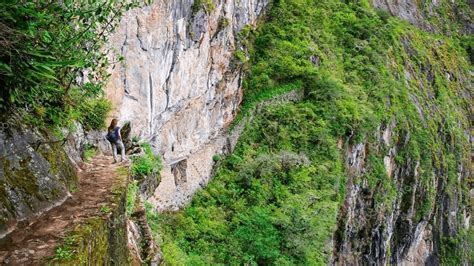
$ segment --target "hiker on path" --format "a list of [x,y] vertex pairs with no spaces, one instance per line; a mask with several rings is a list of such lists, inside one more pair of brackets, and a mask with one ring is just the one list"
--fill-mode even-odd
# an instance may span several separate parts
[[121,161],[126,161],[127,159],[125,155],[125,149],[120,132],[120,127],[118,127],[118,120],[116,119],[112,119],[110,126],[108,128],[108,132],[106,136],[107,140],[111,143],[114,161],[115,164],[117,161],[117,148],[120,149],[121,155]]

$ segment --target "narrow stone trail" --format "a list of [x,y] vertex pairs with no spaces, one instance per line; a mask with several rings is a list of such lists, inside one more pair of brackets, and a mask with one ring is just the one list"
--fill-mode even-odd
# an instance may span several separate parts
[[107,203],[110,196],[112,196],[111,189],[117,176],[116,169],[124,163],[112,164],[112,158],[105,156],[98,156],[91,159],[91,162],[84,165],[83,171],[79,173],[79,186],[77,191],[62,204],[34,218],[20,222],[12,232],[0,240],[0,265],[40,265],[44,263],[46,258],[53,256],[55,252],[55,248],[61,243],[66,233],[82,221],[90,217],[103,215],[100,211],[101,206]]

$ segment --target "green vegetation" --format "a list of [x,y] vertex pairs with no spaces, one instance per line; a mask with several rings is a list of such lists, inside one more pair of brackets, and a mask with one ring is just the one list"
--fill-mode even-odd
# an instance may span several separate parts
[[134,180],[131,180],[128,185],[127,195],[126,208],[126,212],[129,217],[131,216],[135,209],[135,205],[138,194],[139,187],[138,186],[138,181]]
[[77,235],[70,235],[66,237],[65,236],[63,245],[56,248],[55,254],[53,260],[53,261],[70,260],[74,258],[74,254],[73,247],[78,237]]
[[83,160],[87,162],[91,160],[90,159],[96,155],[97,155],[97,151],[92,145],[88,144],[86,144],[85,146],[84,144],[84,149],[82,157],[83,157]]
[[111,210],[109,206],[103,205],[105,206],[101,206],[100,211],[102,214],[108,214]]
[[72,259],[74,254],[65,246],[60,246],[62,247],[58,247],[55,251],[55,258],[52,260],[68,260]]
[[106,127],[105,122],[105,118],[111,109],[111,105],[109,101],[101,98],[89,101],[85,103],[80,107],[80,111],[83,115],[80,119],[80,121],[84,127],[85,130],[98,130]]
[[245,52],[241,50],[237,50],[239,51],[236,51],[234,55],[237,60],[241,63],[243,63],[247,62],[247,56]]
[[204,9],[205,13],[208,14],[214,10],[215,9],[215,5],[212,0],[195,0],[192,7],[192,14],[194,15],[202,9]]
[[107,197],[107,201],[98,208],[98,215],[87,218],[81,221],[72,230],[65,232],[65,236],[61,244],[56,248],[54,256],[50,258],[47,264],[60,265],[105,265],[111,262],[111,261],[120,265],[127,265],[129,262],[129,251],[127,247],[126,226],[126,220],[123,215],[123,211],[127,208],[126,203],[127,190],[126,185],[128,177],[128,169],[120,166],[117,170],[117,176],[112,187],[110,189],[111,197]]
[[56,248],[55,253],[55,257],[54,255],[53,261],[70,260],[74,257],[73,247],[72,247],[76,241],[77,237],[77,235],[70,235],[66,237],[65,237],[63,245],[60,246]]
[[73,128],[73,121],[80,121],[87,130],[103,128],[103,121],[110,107],[102,94],[102,87],[107,80],[108,75],[106,70],[109,63],[106,55],[108,51],[101,49],[106,42],[110,32],[113,31],[119,19],[127,9],[137,6],[138,1],[44,1],[24,1],[20,4],[16,1],[9,0],[0,2],[0,33],[2,37],[0,55],[0,110],[19,113],[27,123],[37,126],[57,129],[64,128]]
[[221,160],[222,158],[222,156],[218,154],[214,154],[216,155],[213,155],[212,160],[215,162],[217,162]]
[[[324,128],[324,122],[317,117],[309,104],[278,106],[265,111],[255,119],[241,138],[239,147],[223,164],[218,170],[217,174],[207,188],[195,197],[192,204],[182,212],[157,216],[158,230],[163,239],[162,247],[166,261],[172,265],[190,264],[211,264],[227,262],[231,264],[255,263],[264,264],[307,264],[322,263],[330,256],[331,248],[325,244],[334,230],[338,204],[342,198],[343,193],[339,193],[345,181],[342,162],[334,140],[329,131]],[[302,136],[300,132],[294,130],[299,127],[308,129],[308,135]]]
[[132,143],[137,144],[139,143],[140,139],[139,137],[135,136],[133,136],[132,139]]
[[473,17],[474,17],[474,13],[470,3],[468,0],[459,0],[455,1],[434,1],[424,1],[418,2],[420,8],[428,23],[438,31],[448,34],[458,34],[462,32],[466,32]]
[[[253,33],[245,33],[251,40],[248,78],[244,82],[245,96],[241,112],[245,116],[258,102],[300,87],[305,90],[305,98],[301,103],[270,106],[262,110],[245,129],[233,154],[221,162],[214,178],[205,189],[197,194],[190,205],[176,213],[155,214],[148,210],[151,228],[158,234],[166,263],[170,265],[296,265],[326,265],[333,249],[329,244],[336,228],[338,208],[344,197],[346,178],[352,178],[355,184],[367,184],[367,190],[374,199],[373,213],[369,211],[365,231],[359,232],[358,239],[370,238],[371,227],[389,214],[396,198],[402,199],[401,213],[409,213],[412,199],[416,200],[414,222],[428,220],[435,207],[440,208],[443,195],[456,202],[456,197],[464,203],[468,198],[464,180],[458,181],[457,170],[460,164],[469,165],[469,142],[463,131],[469,129],[469,94],[467,53],[460,40],[468,37],[454,35],[450,37],[427,33],[385,13],[373,10],[367,1],[352,3],[342,1],[276,0],[268,15],[268,21]],[[345,148],[363,142],[367,151],[364,174],[354,176],[344,168]],[[391,147],[396,147],[395,166],[412,172],[393,178],[388,175],[383,162]],[[441,239],[442,244],[455,247],[441,249],[443,259],[459,255],[451,250],[466,250],[463,239],[455,242]],[[385,128],[391,129],[390,145],[384,145],[380,135]],[[440,194],[432,184],[438,182],[446,184]],[[395,228],[395,235],[401,236],[407,233],[401,228]],[[397,246],[404,239],[395,237],[394,241]],[[342,240],[335,234],[335,246]],[[459,211],[457,219],[463,218]]]
[[[245,96],[240,116],[248,115],[258,103],[294,89],[305,89],[303,102],[268,106],[255,115],[244,131],[234,152],[228,158],[212,157],[219,164],[214,178],[183,211],[156,215],[149,204],[145,205],[151,228],[158,234],[166,265],[326,265],[332,254],[331,239],[337,246],[342,240],[337,222],[338,211],[344,198],[346,179],[361,186],[374,201],[363,230],[357,232],[358,239],[368,239],[375,225],[391,213],[397,199],[402,200],[398,211],[416,223],[423,220],[433,222],[433,215],[451,215],[446,208],[469,205],[466,177],[457,173],[470,164],[470,144],[465,132],[470,129],[469,115],[472,109],[469,74],[472,67],[467,59],[473,48],[473,36],[461,36],[457,25],[450,26],[451,16],[457,12],[447,0],[440,1],[432,22],[445,32],[451,32],[451,37],[426,32],[370,7],[369,1],[301,0],[275,0],[268,15],[268,21],[255,31],[248,25],[237,35],[249,52],[238,50],[234,60],[249,72],[244,84]],[[110,106],[103,98],[102,87],[106,80],[107,58],[101,47],[125,10],[136,5],[135,1],[125,5],[123,1],[31,1],[18,5],[17,1],[7,0],[0,3],[0,31],[2,48],[0,54],[0,110],[19,112],[26,122],[38,127],[73,128],[73,121],[79,121],[88,130],[101,129]],[[109,235],[124,236],[124,231],[112,233],[104,218],[94,217],[82,223],[56,251],[55,261],[77,261],[92,264],[103,264],[104,257],[88,257],[89,250],[102,254],[113,252],[125,254],[121,248],[109,248]],[[473,234],[454,228],[459,235],[439,238],[441,262],[445,264],[461,264],[469,254]],[[162,166],[160,158],[153,153],[149,144],[143,144],[144,155],[132,157],[131,175],[138,180],[158,174]],[[345,168],[346,149],[362,143],[367,153],[364,162],[364,170],[359,176]],[[203,9],[208,15],[215,7],[212,0],[195,0],[192,9],[193,15]],[[31,194],[37,190],[27,174],[24,179],[8,180]],[[131,214],[139,186],[134,182],[129,185],[126,211]],[[393,164],[403,172],[387,173],[384,160],[392,147],[396,151]],[[115,204],[125,202],[124,185],[120,184],[112,188]],[[394,228],[393,245],[403,245],[406,232],[402,226]],[[385,130],[390,131],[391,138],[386,146],[380,135]],[[108,206],[101,206],[100,213],[115,213]],[[93,155],[91,149],[85,149],[85,159]],[[454,220],[461,221],[463,213],[458,211]],[[125,221],[116,217],[111,223],[118,224]],[[224,28],[229,22],[224,20],[219,24]]]
[[97,217],[92,217],[83,222],[65,237],[62,245],[56,248],[54,257],[50,259],[53,264],[70,265],[74,265],[78,263],[84,264],[88,263],[96,263],[100,264],[106,261],[105,254],[107,254],[108,242],[108,238],[107,225],[104,219]]
[[220,17],[222,18],[219,18],[218,26],[219,30],[218,31],[222,30],[226,28],[230,25],[230,23],[229,19],[225,17]]
[[471,227],[467,233],[468,240],[467,247],[469,248],[465,249],[469,252],[468,255],[469,261],[474,261],[474,248],[471,247],[474,247],[474,229],[471,225]]
[[162,168],[161,158],[157,155],[154,154],[149,143],[142,143],[141,146],[143,150],[143,154],[141,155],[132,157],[131,173],[134,178],[138,180],[141,180],[149,176],[156,175],[159,179],[159,173]]

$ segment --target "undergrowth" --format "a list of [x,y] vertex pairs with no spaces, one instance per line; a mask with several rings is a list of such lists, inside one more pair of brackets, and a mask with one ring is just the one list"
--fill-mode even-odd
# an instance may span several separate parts
[[84,161],[89,162],[96,154],[97,156],[97,149],[92,146],[93,145],[87,144],[83,146],[85,147],[84,148],[82,156]]
[[126,213],[128,216],[129,217],[132,215],[135,210],[135,206],[136,200],[139,195],[139,192],[138,181],[134,180],[131,180],[128,185],[127,195],[126,204]]
[[158,177],[160,171],[162,168],[161,156],[154,154],[149,143],[144,143],[140,145],[143,150],[143,154],[136,156],[132,156],[132,163],[130,168],[131,170],[132,177],[138,180],[141,180],[147,177],[154,175]]

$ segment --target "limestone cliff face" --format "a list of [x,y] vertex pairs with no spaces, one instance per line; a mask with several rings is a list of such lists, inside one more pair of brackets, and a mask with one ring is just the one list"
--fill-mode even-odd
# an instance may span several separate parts
[[106,90],[107,97],[114,103],[114,115],[122,121],[129,120],[132,124],[132,134],[150,141],[156,152],[163,156],[165,166],[162,176],[162,181],[155,194],[153,201],[159,209],[175,209],[190,199],[193,192],[205,184],[210,177],[212,166],[212,155],[221,152],[226,140],[219,135],[233,119],[242,98],[241,79],[241,71],[233,60],[234,51],[241,49],[238,39],[238,33],[245,27],[255,27],[259,16],[269,1],[265,0],[226,0],[212,1],[213,5],[197,5],[191,0],[174,1],[156,0],[153,5],[129,12],[123,19],[117,31],[111,38],[111,42],[116,50],[126,60],[115,65],[111,72],[112,76]]

